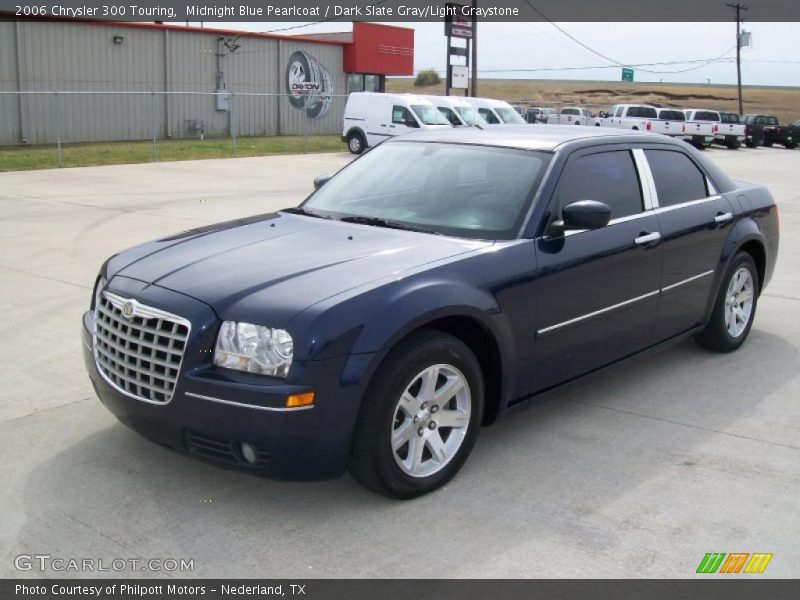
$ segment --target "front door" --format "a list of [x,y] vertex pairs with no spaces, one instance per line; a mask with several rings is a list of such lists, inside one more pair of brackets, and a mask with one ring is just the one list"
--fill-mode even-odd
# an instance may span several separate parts
[[614,149],[599,151],[591,149],[570,157],[560,177],[549,209],[554,219],[559,219],[561,209],[568,204],[581,200],[595,200],[606,203],[611,209],[611,220],[606,227],[594,230],[568,231],[564,236],[537,238],[536,331],[531,385],[534,391],[548,388],[643,349],[653,342],[653,329],[658,306],[661,262],[660,235],[657,216],[649,208],[649,189],[642,190],[632,150]]

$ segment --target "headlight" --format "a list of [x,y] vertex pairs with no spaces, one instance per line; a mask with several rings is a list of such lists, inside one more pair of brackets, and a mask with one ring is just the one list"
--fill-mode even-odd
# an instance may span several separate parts
[[286,377],[293,358],[293,340],[287,331],[245,323],[230,321],[224,321],[220,329],[214,354],[213,363],[218,366],[248,372],[281,377]]

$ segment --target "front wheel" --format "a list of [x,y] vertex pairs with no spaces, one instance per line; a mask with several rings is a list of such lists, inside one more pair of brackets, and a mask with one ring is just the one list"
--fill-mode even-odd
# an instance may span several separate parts
[[447,483],[463,465],[476,441],[482,420],[484,389],[482,373],[479,363],[467,346],[455,337],[434,330],[423,330],[402,341],[389,355],[376,373],[363,400],[354,434],[349,465],[350,472],[357,481],[370,490],[389,497],[408,499],[430,492]]
[[756,310],[759,286],[758,273],[753,257],[748,252],[739,252],[734,258],[727,272],[724,282],[719,291],[710,320],[704,329],[695,337],[701,346],[720,352],[730,352],[739,348],[748,336]]

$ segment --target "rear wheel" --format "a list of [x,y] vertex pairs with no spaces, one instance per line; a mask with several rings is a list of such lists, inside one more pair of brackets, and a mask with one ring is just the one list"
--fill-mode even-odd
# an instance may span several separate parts
[[766,139],[763,144],[766,147],[772,147],[774,142],[771,140],[767,141]]
[[392,351],[376,373],[362,404],[353,439],[349,469],[355,479],[370,490],[389,497],[408,499],[432,491],[448,482],[464,464],[478,436],[482,418],[484,387],[480,365],[468,347],[455,337],[432,330],[423,330],[406,339]]
[[348,148],[352,154],[358,155],[362,153],[366,147],[366,141],[361,133],[357,131],[353,131],[348,134],[347,138],[347,142]]
[[754,148],[757,146],[757,142],[754,140],[747,140],[745,143],[748,148]]
[[739,252],[732,261],[717,297],[711,317],[704,330],[697,335],[696,339],[701,346],[720,352],[730,352],[739,348],[748,336],[756,310],[759,286],[758,273],[755,262],[748,252]]

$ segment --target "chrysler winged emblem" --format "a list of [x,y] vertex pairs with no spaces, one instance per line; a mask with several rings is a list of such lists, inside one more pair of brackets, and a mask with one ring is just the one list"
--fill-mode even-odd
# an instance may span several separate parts
[[135,307],[133,302],[129,300],[126,300],[122,307],[122,313],[125,318],[130,319],[134,316]]

